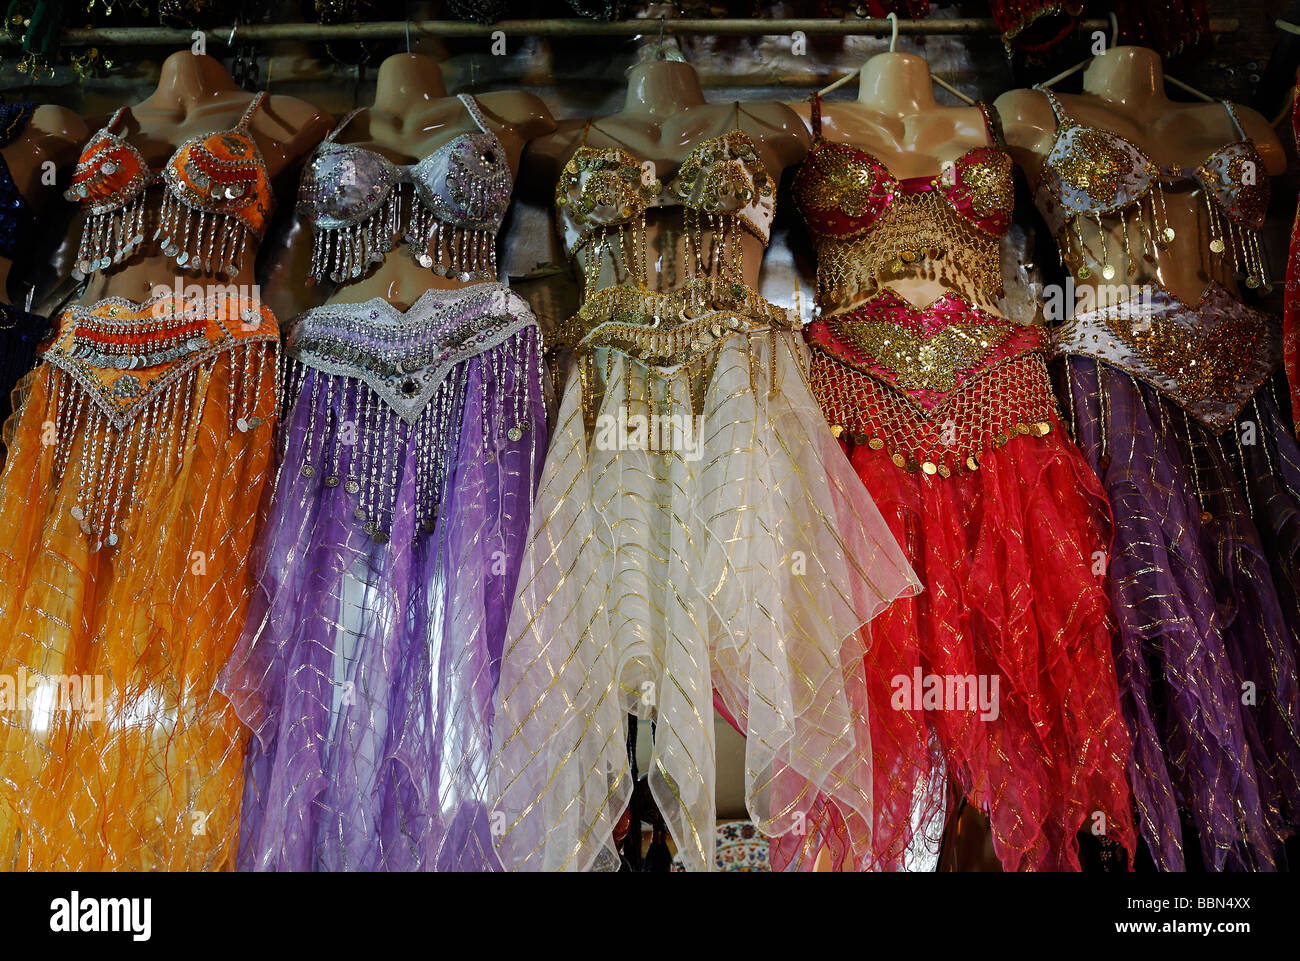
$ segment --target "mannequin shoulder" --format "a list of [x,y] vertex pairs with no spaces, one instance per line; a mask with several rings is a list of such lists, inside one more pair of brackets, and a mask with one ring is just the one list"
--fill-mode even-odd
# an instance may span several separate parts
[[999,96],[992,104],[996,117],[1000,122],[1008,142],[1026,144],[1055,132],[1056,118],[1046,95],[1038,90],[1026,88],[1009,90]]
[[34,110],[26,128],[15,143],[15,149],[24,151],[40,161],[51,161],[59,168],[72,164],[77,158],[83,145],[89,137],[89,130],[84,120],[74,112],[58,105],[41,105]]
[[66,141],[80,145],[89,137],[89,129],[87,123],[74,111],[58,105],[46,104],[38,107],[33,113],[30,123],[30,128],[46,138]]
[[811,134],[808,124],[787,104],[775,102],[750,103],[740,105],[740,128],[746,132],[762,147],[769,148],[779,159],[781,168],[798,163],[806,154],[811,144]]
[[1270,176],[1277,176],[1285,173],[1287,166],[1287,154],[1276,131],[1264,116],[1253,109],[1242,105],[1234,105],[1234,110],[1247,136],[1254,144],[1263,159]]
[[542,197],[553,190],[563,168],[580,144],[587,122],[584,117],[560,121],[552,131],[529,141],[525,147],[519,169],[518,178],[519,185],[525,193]]
[[556,129],[556,123],[545,103],[536,95],[522,91],[499,91],[486,94],[475,98],[489,124],[506,128],[522,140],[529,141],[554,133]]
[[299,156],[314,148],[331,131],[335,121],[331,115],[300,99],[281,95],[269,95],[252,119],[253,129],[268,136],[285,147],[285,152],[290,156]]
[[528,156],[536,163],[551,163],[557,172],[583,141],[583,134],[587,127],[587,120],[583,118],[572,118],[557,123],[550,132],[530,140],[527,149]]

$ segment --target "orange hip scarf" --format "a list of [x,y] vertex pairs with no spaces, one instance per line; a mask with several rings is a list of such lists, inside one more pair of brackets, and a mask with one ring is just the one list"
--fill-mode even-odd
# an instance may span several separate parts
[[38,366],[20,387],[21,408],[7,426],[8,460],[0,480],[0,777],[0,868],[24,870],[216,870],[233,865],[242,788],[243,732],[232,708],[214,685],[239,635],[253,584],[247,563],[273,461],[272,434],[276,418],[278,337],[275,319],[263,305],[234,294],[191,303],[170,293],[139,304],[115,297],[64,312]]

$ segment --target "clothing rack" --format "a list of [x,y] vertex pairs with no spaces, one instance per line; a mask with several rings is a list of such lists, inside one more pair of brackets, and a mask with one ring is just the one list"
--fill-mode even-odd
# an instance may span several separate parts
[[[256,24],[214,27],[204,31],[207,41],[232,46],[234,42],[323,41],[402,39],[409,35],[448,38],[490,38],[499,31],[510,37],[631,37],[662,31],[664,35],[781,36],[801,32],[807,35],[888,36],[896,29],[900,34],[927,36],[1001,34],[1001,30],[991,18],[900,20],[896,26],[886,19],[644,19],[607,22],[577,19],[519,19],[486,24],[450,20],[386,21],[350,24]],[[182,46],[190,44],[194,30],[162,27],[101,27],[63,30],[59,42],[68,46]],[[1210,19],[1209,31],[1218,34],[1236,32],[1240,22],[1234,16]],[[1077,24],[1080,31],[1110,30],[1108,19],[1087,19]],[[12,46],[21,42],[0,33],[0,46]]]

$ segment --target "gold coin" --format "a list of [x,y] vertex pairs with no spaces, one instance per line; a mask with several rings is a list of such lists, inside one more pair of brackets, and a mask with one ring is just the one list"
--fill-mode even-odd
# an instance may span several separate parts
[[1174,229],[1170,227],[1166,227],[1162,232],[1161,236],[1166,243],[1170,243],[1174,240],[1176,235]]
[[1087,280],[1092,276],[1092,272],[1090,268],[1085,265],[1079,268],[1077,272],[1077,278]]
[[921,468],[923,472],[929,475],[933,475],[937,472],[937,468],[934,463],[928,461],[921,463]]
[[905,468],[907,462],[902,454],[897,453],[892,456],[892,460],[895,465],[900,468]]
[[969,470],[974,471],[979,469],[979,465],[978,461],[973,454],[966,459],[966,465]]
[[947,478],[951,476],[951,469],[942,463],[937,466],[938,473],[944,478]]
[[1109,280],[1114,278],[1116,272],[1114,267],[1108,264],[1103,267],[1102,272],[1103,278]]
[[831,431],[834,437],[839,438],[844,431],[844,426],[836,424],[831,426]]
[[1217,253],[1222,253],[1225,249],[1225,245],[1222,239],[1216,238],[1210,242],[1209,247],[1212,252]]
[[920,464],[916,459],[909,458],[904,465],[907,472],[914,474],[920,470]]
[[869,449],[878,450],[883,448],[885,442],[881,439],[872,437],[868,442]]

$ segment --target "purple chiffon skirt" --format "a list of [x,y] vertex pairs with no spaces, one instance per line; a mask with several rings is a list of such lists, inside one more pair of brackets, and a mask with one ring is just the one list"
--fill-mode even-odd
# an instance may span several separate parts
[[1296,597],[1300,570],[1300,455],[1274,386],[1266,383],[1230,426],[1217,436],[1159,391],[1114,366],[1075,355],[1065,359],[1077,443],[1108,489],[1115,529],[1108,583],[1119,627],[1114,647],[1123,709],[1134,742],[1130,773],[1144,838],[1158,868],[1185,871],[1192,854],[1184,850],[1184,822],[1193,829],[1207,870],[1277,869],[1284,839],[1293,832],[1300,809],[1300,687],[1297,683],[1300,618]]
[[243,638],[224,675],[224,689],[251,730],[237,865],[243,870],[497,870],[484,794],[503,635],[547,438],[538,328],[524,301],[498,283],[456,291],[429,291],[404,314],[381,301],[318,308],[297,319],[288,337],[287,412],[281,427],[281,459],[269,520],[254,560],[260,588]]

